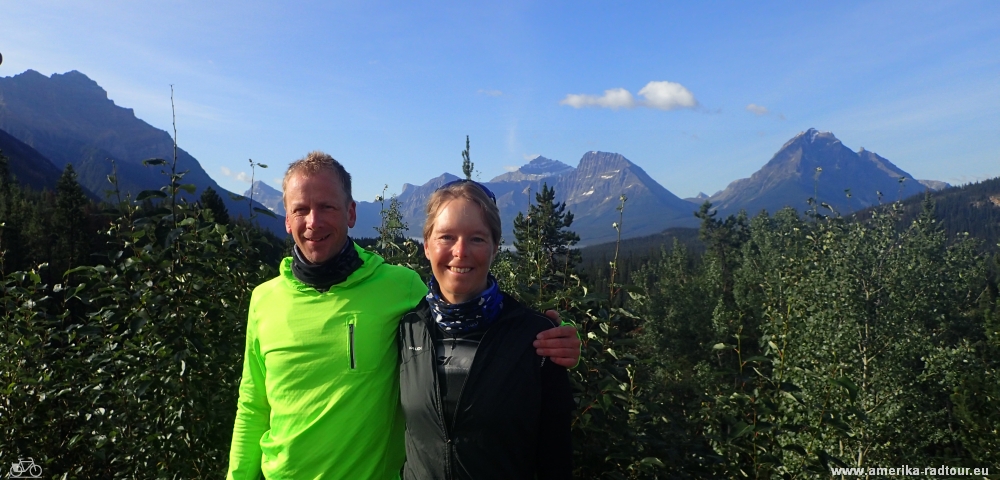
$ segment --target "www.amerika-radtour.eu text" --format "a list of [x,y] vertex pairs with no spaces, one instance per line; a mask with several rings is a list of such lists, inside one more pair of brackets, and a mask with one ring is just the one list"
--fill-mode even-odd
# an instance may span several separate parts
[[875,467],[831,468],[831,473],[835,476],[839,475],[856,476],[868,475],[895,476],[925,476],[929,475],[938,476],[982,476],[989,475],[989,468],[955,467],[946,466],[918,468],[905,465],[897,467]]

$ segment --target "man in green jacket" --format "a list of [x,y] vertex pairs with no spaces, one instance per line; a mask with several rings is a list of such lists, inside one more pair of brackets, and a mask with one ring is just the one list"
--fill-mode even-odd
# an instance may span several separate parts
[[[417,274],[407,268],[386,264],[380,256],[363,250],[349,239],[347,230],[356,224],[356,205],[351,196],[351,178],[341,164],[325,153],[314,152],[290,165],[283,180],[286,228],[296,242],[292,257],[282,260],[279,276],[255,288],[249,307],[245,356],[227,478],[240,480],[275,479],[397,479],[403,460],[403,421],[399,406],[396,329],[400,318],[428,292]],[[574,327],[560,327],[542,333],[536,343],[538,352],[565,366],[573,366],[579,358],[579,344]]]

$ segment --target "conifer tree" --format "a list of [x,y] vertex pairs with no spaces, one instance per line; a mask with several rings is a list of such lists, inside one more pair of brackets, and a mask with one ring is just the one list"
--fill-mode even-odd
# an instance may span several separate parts
[[469,136],[467,135],[466,141],[466,145],[465,150],[462,151],[463,163],[462,167],[463,173],[467,180],[471,180],[471,176],[473,172],[474,165],[470,158],[470,147]]
[[572,247],[579,242],[580,238],[575,232],[568,230],[573,221],[573,214],[565,209],[565,202],[555,202],[555,190],[543,184],[542,190],[535,195],[535,205],[529,205],[527,215],[519,213],[514,221],[514,246],[517,251],[519,269],[523,275],[527,275],[527,285],[537,285],[540,290],[565,287],[567,279],[580,261],[580,252]]
[[56,191],[56,206],[53,217],[54,226],[58,236],[55,242],[61,266],[70,269],[85,263],[85,259],[88,254],[90,234],[87,230],[87,216],[84,210],[89,201],[82,188],[77,181],[77,175],[71,164],[67,164],[57,184]]
[[207,208],[212,211],[213,217],[216,223],[223,224],[228,224],[230,221],[228,211],[220,195],[209,185],[203,192],[200,197],[200,203],[203,208]]

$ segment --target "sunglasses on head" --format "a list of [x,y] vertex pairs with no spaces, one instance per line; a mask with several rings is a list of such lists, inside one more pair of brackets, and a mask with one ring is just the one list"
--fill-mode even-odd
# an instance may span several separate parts
[[459,179],[447,183],[438,188],[437,190],[441,190],[454,185],[465,183],[472,183],[478,187],[496,204],[497,202],[495,194],[484,185],[478,182],[466,179]]

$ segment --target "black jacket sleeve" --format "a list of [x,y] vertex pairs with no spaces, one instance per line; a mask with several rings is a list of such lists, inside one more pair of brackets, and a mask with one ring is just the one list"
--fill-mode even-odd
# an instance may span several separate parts
[[571,415],[575,405],[573,401],[567,370],[545,358],[541,371],[541,410],[536,457],[537,479],[573,479],[571,425]]

